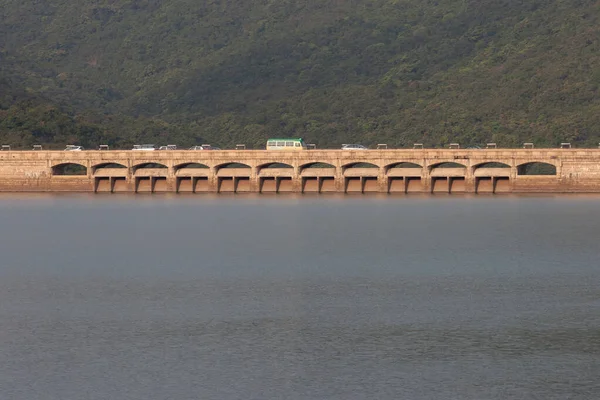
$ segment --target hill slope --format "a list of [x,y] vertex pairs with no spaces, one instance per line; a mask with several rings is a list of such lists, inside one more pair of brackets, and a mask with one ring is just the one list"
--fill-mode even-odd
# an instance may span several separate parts
[[355,141],[369,144],[384,142],[397,146],[420,142],[439,146],[455,140],[468,146],[493,141],[509,147],[530,140],[546,146],[568,141],[591,145],[600,141],[600,17],[600,3],[589,0],[357,0],[314,1],[274,0],[215,0],[207,3],[194,0],[56,0],[51,3],[32,0],[0,0],[0,139],[18,144],[79,142],[87,146],[101,141],[124,145],[140,141],[191,143],[206,142],[228,146],[239,142],[259,146],[270,136],[302,136],[323,146]]

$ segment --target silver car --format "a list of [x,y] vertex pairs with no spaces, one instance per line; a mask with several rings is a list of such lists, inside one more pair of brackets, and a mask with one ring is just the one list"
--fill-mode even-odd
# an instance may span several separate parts
[[137,151],[154,151],[156,150],[156,146],[153,144],[145,144],[141,145],[134,145],[132,150]]
[[368,148],[362,145],[358,144],[343,144],[342,146],[342,150],[368,150]]
[[212,145],[208,144],[204,144],[202,145],[193,146],[188,150],[221,150],[221,149],[217,147],[213,147]]

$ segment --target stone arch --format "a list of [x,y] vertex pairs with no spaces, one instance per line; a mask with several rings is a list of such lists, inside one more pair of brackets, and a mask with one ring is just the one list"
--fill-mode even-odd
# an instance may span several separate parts
[[179,164],[174,166],[174,170],[177,171],[184,169],[207,169],[211,168],[208,165],[200,163],[192,162],[187,162],[185,163]]
[[94,173],[99,170],[104,169],[125,169],[128,167],[127,166],[120,163],[114,162],[106,162],[98,164],[92,166],[92,170]]
[[391,172],[395,170],[395,172],[403,171],[407,171],[414,172],[419,171],[419,174],[422,172],[420,172],[423,168],[422,165],[416,163],[410,162],[394,162],[396,163],[389,164],[384,167],[386,174]]
[[269,162],[271,163],[266,163],[258,166],[259,169],[266,168],[293,168],[293,166],[289,164],[285,163],[275,162]]
[[423,168],[422,165],[416,163],[410,162],[394,162],[396,163],[389,164],[385,166],[386,169],[397,168]]
[[555,165],[545,162],[534,161],[517,165],[517,175],[522,176],[557,176],[557,169]]
[[379,166],[375,164],[367,162],[354,162],[343,165],[342,168],[344,170],[352,168],[379,168]]
[[251,166],[243,163],[235,162],[227,162],[215,166],[215,170],[218,171],[222,169],[242,169],[251,168]]
[[467,167],[466,165],[452,161],[446,161],[444,162],[440,162],[432,164],[430,164],[428,168],[431,171],[438,168],[447,169],[445,168],[452,169],[461,168],[466,169]]
[[333,169],[337,168],[333,165],[328,163],[322,162],[312,162],[301,165],[299,169],[300,171],[301,172],[307,169]]
[[474,165],[473,168],[475,170],[481,168],[511,168],[511,166],[505,163],[493,161],[489,162],[488,160],[488,162],[484,162]]
[[264,169],[293,169],[293,166],[289,164],[285,163],[275,162],[268,162],[270,163],[265,163],[260,165],[257,167],[257,171],[259,172]]
[[134,174],[137,170],[142,169],[165,169],[169,168],[165,165],[160,163],[152,162],[146,162],[138,164],[137,164],[132,167]]
[[87,167],[81,164],[77,163],[60,163],[52,167],[52,176],[82,176],[87,175]]

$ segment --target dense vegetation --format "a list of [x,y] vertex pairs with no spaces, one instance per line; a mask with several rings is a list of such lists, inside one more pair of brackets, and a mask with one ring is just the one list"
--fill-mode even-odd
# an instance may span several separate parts
[[272,0],[55,0],[47,3],[35,0],[0,0],[0,142],[24,147],[36,143],[128,146],[140,142],[191,144],[210,143],[224,147],[242,143],[259,148],[271,136],[300,136],[323,147],[352,142],[406,146],[418,141],[435,147],[458,141],[466,147],[492,141],[507,147],[531,140],[539,146],[552,146],[564,141],[590,146],[600,142],[600,4],[595,0],[343,0],[321,1]]

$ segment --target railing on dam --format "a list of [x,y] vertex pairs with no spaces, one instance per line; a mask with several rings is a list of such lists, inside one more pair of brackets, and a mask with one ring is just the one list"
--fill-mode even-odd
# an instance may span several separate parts
[[317,150],[290,152],[256,150],[182,151],[178,150],[142,152],[134,151],[0,151],[0,191],[171,192],[275,192],[408,193],[462,193],[539,192],[600,192],[600,149],[503,149],[467,150],[455,149],[433,150],[429,149],[395,150],[380,149],[363,151]]

